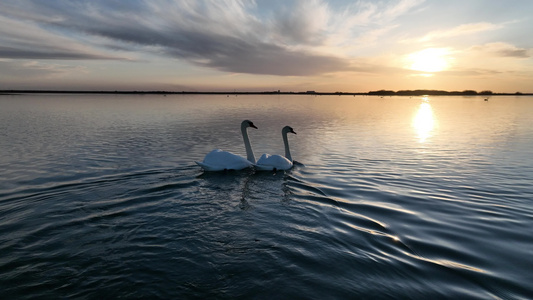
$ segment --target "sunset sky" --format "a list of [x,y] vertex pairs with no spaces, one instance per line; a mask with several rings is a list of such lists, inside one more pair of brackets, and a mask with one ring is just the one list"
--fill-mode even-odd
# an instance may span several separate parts
[[1,0],[0,5],[0,89],[129,90],[206,91],[277,91],[364,92],[375,90],[436,89],[454,91],[469,89],[499,92],[533,92],[533,0],[458,0],[322,1],[318,0],[192,1],[119,1],[111,0],[79,1]]

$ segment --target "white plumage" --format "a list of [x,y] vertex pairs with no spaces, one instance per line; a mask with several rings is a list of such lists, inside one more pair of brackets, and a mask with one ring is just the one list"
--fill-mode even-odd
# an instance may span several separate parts
[[277,155],[263,154],[257,162],[255,166],[256,169],[261,171],[282,170],[286,170],[291,169],[293,165],[292,158],[290,152],[287,134],[290,133],[296,134],[293,129],[293,128],[289,126],[285,126],[282,130],[282,135],[284,143],[285,151],[285,156]]
[[245,158],[227,151],[223,151],[219,149],[215,149],[207,154],[202,162],[195,162],[206,171],[241,170],[247,168],[253,167],[255,163],[255,157],[248,137],[247,130],[248,127],[257,128],[250,120],[244,120],[241,124],[241,130],[247,155],[246,160]]

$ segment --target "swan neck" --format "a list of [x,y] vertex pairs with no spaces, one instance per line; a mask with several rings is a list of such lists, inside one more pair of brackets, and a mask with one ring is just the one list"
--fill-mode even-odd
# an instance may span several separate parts
[[283,139],[285,150],[285,157],[292,162],[293,161],[290,153],[289,144],[287,134],[287,132],[283,132]]
[[242,134],[245,146],[247,156],[247,160],[254,164],[256,163],[255,157],[253,151],[248,135],[246,128],[247,127],[242,126],[241,129]]

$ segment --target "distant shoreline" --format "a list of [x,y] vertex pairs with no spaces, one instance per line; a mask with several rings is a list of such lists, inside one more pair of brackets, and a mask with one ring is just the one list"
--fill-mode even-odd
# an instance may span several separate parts
[[206,95],[340,95],[344,95],[353,96],[357,95],[378,96],[462,96],[531,96],[533,93],[523,93],[519,92],[513,93],[496,93],[489,91],[476,92],[472,90],[458,91],[424,90],[404,90],[398,91],[384,90],[365,92],[318,92],[314,91],[298,92],[267,91],[259,92],[240,92],[216,91],[212,92],[204,91],[79,91],[57,90],[0,90],[0,95],[33,94],[137,94],[141,95],[146,94],[174,95],[178,94],[195,95],[193,94]]

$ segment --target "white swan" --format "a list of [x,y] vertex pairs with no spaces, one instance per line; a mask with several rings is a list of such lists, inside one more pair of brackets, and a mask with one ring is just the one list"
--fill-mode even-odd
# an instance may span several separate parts
[[287,134],[290,133],[296,134],[293,129],[293,128],[289,126],[285,126],[282,130],[282,134],[285,150],[285,156],[277,155],[263,154],[257,162],[255,166],[256,169],[261,171],[282,170],[287,170],[293,167],[293,163],[292,158],[290,152]]
[[247,155],[247,159],[233,153],[216,149],[207,154],[202,162],[195,162],[206,171],[240,170],[252,167],[255,163],[255,157],[248,137],[247,130],[248,127],[257,128],[250,120],[244,120],[241,124],[241,130]]

